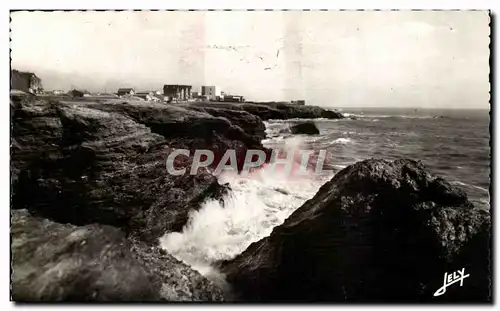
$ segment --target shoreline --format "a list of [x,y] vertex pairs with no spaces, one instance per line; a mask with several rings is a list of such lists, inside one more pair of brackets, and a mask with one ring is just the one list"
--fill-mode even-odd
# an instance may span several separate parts
[[[95,102],[67,101],[57,102],[44,97],[11,98],[12,145],[11,149],[12,195],[11,209],[13,225],[19,227],[13,237],[14,242],[19,242],[13,257],[13,296],[16,301],[69,300],[132,300],[147,296],[153,300],[223,300],[220,290],[191,268],[170,259],[162,265],[158,258],[172,255],[158,249],[158,239],[168,232],[181,232],[188,221],[191,211],[199,210],[201,204],[209,200],[222,200],[231,190],[229,184],[220,184],[217,178],[206,172],[196,175],[168,176],[162,161],[166,147],[172,148],[229,150],[265,149],[262,142],[266,137],[264,121],[273,119],[312,118],[343,119],[343,114],[313,106],[278,103],[206,103],[168,104],[128,101],[121,99]],[[234,259],[221,263],[221,267],[243,301],[322,299],[327,289],[336,291],[338,286],[354,286],[334,277],[323,280],[328,286],[321,290],[307,277],[310,273],[307,262],[323,259],[306,245],[314,242],[304,228],[319,228],[314,237],[318,243],[345,243],[346,248],[334,249],[360,263],[365,259],[349,252],[350,246],[356,243],[350,239],[331,242],[324,232],[327,228],[343,228],[342,224],[329,222],[330,206],[340,219],[349,216],[335,210],[336,203],[325,204],[320,202],[342,202],[342,212],[357,208],[346,197],[359,201],[362,207],[391,205],[391,201],[370,201],[374,197],[390,194],[401,199],[410,215],[421,213],[419,203],[433,202],[428,209],[433,216],[450,226],[469,226],[464,241],[458,228],[445,233],[456,237],[460,245],[449,242],[440,250],[450,255],[444,262],[423,247],[430,241],[419,240],[422,256],[426,254],[438,265],[455,265],[469,249],[484,250],[484,245],[468,245],[469,241],[489,230],[489,216],[472,209],[455,210],[454,204],[466,207],[471,204],[461,192],[437,177],[430,177],[425,168],[413,161],[392,162],[368,160],[344,168],[320,188],[312,198],[296,209],[284,224],[274,228],[271,235],[253,243]],[[34,241],[43,246],[50,232],[40,222],[62,233],[80,237],[74,240],[61,237],[68,260],[79,258],[99,258],[100,250],[111,247],[126,258],[126,264],[119,256],[94,271],[88,282],[88,290],[75,295],[71,288],[58,296],[47,295],[38,286],[37,280],[43,277],[42,261],[49,268],[61,263],[54,257],[34,258],[25,254],[36,252],[32,247]],[[145,273],[132,276],[132,281],[122,274],[114,281],[127,283],[124,296],[111,290],[116,284],[108,283],[103,295],[93,298],[90,291],[98,287],[98,280],[105,271],[116,269],[123,264],[141,267]],[[253,284],[249,277],[249,271],[269,268],[274,267],[272,278],[263,277]],[[183,272],[173,279],[187,277],[182,283],[191,290],[187,293],[167,278],[176,269]],[[349,299],[357,301],[371,300],[376,296],[357,296],[357,291],[367,289],[356,285],[351,290]],[[287,258],[267,257],[282,251],[298,259],[302,266],[284,262]],[[378,178],[386,173],[392,184],[409,184],[407,188],[391,188]],[[100,241],[97,232],[112,227],[112,240]],[[91,241],[94,249],[78,248],[71,250],[75,242]],[[294,269],[305,269],[304,279],[296,280],[285,275],[294,275]],[[78,275],[79,268],[71,266],[61,272],[63,276]],[[294,236],[297,241],[309,241],[292,247],[286,236]],[[414,290],[412,294],[425,300],[429,292]],[[416,217],[415,230],[428,230],[421,225],[424,220]],[[308,284],[311,290],[301,293],[297,291],[299,284]],[[456,219],[439,213],[440,208],[449,209]],[[18,269],[31,266],[34,272],[28,276]],[[26,241],[22,230],[38,232]],[[153,285],[145,289],[139,280],[150,279]],[[434,283],[434,275],[425,280],[415,277],[414,281]],[[51,280],[51,287],[61,286],[62,278]],[[438,241],[446,236],[442,233],[429,233]],[[341,269],[341,264],[332,268],[321,266],[327,276],[330,269]],[[290,291],[282,291],[274,285],[284,283]],[[351,224],[363,227],[362,218]],[[313,211],[322,211],[313,218],[308,215]],[[342,297],[330,296],[335,301],[343,301]],[[461,299],[456,296],[447,296],[442,299]],[[406,227],[404,217],[398,226]],[[325,258],[337,258],[329,252]],[[319,222],[310,225],[311,218]],[[412,188],[414,184],[423,185],[419,188]],[[415,173],[407,176],[407,169]],[[146,252],[148,246],[155,251]],[[201,279],[204,286],[197,287]],[[354,195],[350,189],[358,189]]]

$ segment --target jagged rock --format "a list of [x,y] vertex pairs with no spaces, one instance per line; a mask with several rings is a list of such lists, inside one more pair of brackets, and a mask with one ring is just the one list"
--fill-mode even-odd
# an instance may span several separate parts
[[[293,213],[282,225],[275,228],[270,236],[252,244],[233,260],[223,263],[221,267],[240,299],[246,301],[311,301],[394,302],[491,301],[490,236],[490,212],[474,207],[468,200],[466,194],[441,178],[430,175],[421,163],[406,159],[390,161],[370,159],[352,165],[337,173],[329,182],[322,186],[316,195]],[[432,296],[443,284],[444,272],[450,273],[463,268],[469,275],[461,288],[458,283],[448,287],[446,294],[438,297]]]
[[268,106],[278,111],[283,114],[283,119],[301,118],[300,119],[307,118],[305,119],[314,118],[337,119],[341,119],[345,117],[339,112],[328,110],[317,106],[301,105],[279,102],[271,102],[267,103],[258,103],[261,105]]
[[311,135],[320,134],[320,132],[314,123],[315,122],[306,122],[302,123],[296,124],[290,127],[290,130],[292,134],[306,134]]
[[183,105],[174,106],[154,103],[113,101],[89,105],[93,108],[115,113],[126,115],[138,122],[150,128],[152,132],[162,135],[167,139],[170,147],[189,149],[193,155],[196,149],[207,149],[215,152],[215,158],[211,167],[216,167],[227,150],[231,149],[236,151],[238,168],[242,169],[247,149],[254,149],[265,150],[270,160],[271,151],[263,147],[261,141],[265,136],[265,126],[259,118],[242,111],[238,111]]
[[187,220],[189,211],[197,208],[205,198],[220,198],[228,188],[220,185],[215,177],[205,171],[201,171],[196,175],[173,176],[167,172],[165,161],[168,154],[167,146],[170,142],[163,136],[152,132],[148,126],[139,123],[125,114],[99,110],[87,104],[66,104],[41,100],[28,99],[13,103],[11,162],[13,188],[12,207],[16,209],[25,208],[56,221],[82,225],[96,222],[120,227],[148,242],[154,242],[168,230],[180,230]]
[[[103,103],[97,103],[88,105],[93,108],[128,116],[138,123],[143,124],[150,128],[152,132],[159,134],[167,138],[192,138],[209,139],[218,134],[223,134],[230,139],[241,141],[253,147],[261,147],[260,141],[265,135],[265,128],[264,124],[253,116],[246,114],[207,108],[190,109],[188,106],[180,106],[168,105],[157,103],[128,101],[128,102],[114,100]],[[255,125],[259,125],[260,131],[255,137],[248,134]]]
[[313,118],[340,119],[345,118],[342,114],[338,112],[325,109],[315,106],[298,105],[287,103],[274,102],[264,103],[252,103],[254,102],[240,103],[214,102],[205,103],[192,103],[191,106],[200,106],[204,107],[208,106],[233,110],[245,111],[249,113],[257,116],[264,120],[274,119]]
[[274,108],[268,105],[253,103],[246,103],[241,105],[241,106],[243,110],[260,117],[262,120],[277,119],[286,119],[293,118],[293,117],[286,115],[284,112]]
[[11,214],[12,254],[12,299],[17,302],[43,301],[47,302],[64,301],[79,301],[109,302],[132,301],[140,302],[153,301],[222,301],[222,291],[195,271],[167,253],[156,248],[129,242],[120,230],[111,226],[94,224],[81,227],[65,224],[54,223],[46,219],[35,218],[26,210],[13,210]]
[[243,111],[207,106],[190,106],[189,109],[200,111],[204,112],[216,117],[221,117],[225,118],[231,122],[231,124],[238,126],[247,134],[252,135],[259,142],[266,138],[265,126],[261,119],[257,116],[247,112]]

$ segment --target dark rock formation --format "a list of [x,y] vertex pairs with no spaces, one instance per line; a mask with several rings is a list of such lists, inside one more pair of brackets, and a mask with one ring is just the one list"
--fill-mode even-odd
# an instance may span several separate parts
[[200,106],[204,107],[209,106],[233,110],[242,110],[257,116],[264,120],[274,119],[313,118],[340,119],[345,118],[342,114],[338,112],[325,109],[315,106],[298,105],[287,103],[281,103],[277,102],[273,103],[238,103],[216,102],[211,102],[209,103],[192,103],[191,106]]
[[76,301],[81,302],[90,301],[109,302],[132,301],[140,302],[151,301],[222,301],[222,292],[201,275],[167,253],[156,248],[129,242],[120,230],[110,226],[93,224],[82,227],[55,223],[48,220],[34,217],[25,210],[13,210],[11,214],[12,256],[12,297],[15,302],[44,301]]
[[[182,106],[168,105],[156,103],[107,101],[106,103],[92,104],[88,106],[96,109],[128,116],[137,122],[145,125],[150,128],[152,132],[159,134],[167,138],[194,138],[209,139],[218,134],[223,134],[229,138],[241,141],[245,143],[259,145],[262,137],[266,133],[259,133],[255,138],[244,131],[260,122],[261,131],[265,131],[264,124],[250,115],[243,116],[230,112],[223,114],[221,110],[209,109],[198,109],[199,111]],[[216,114],[215,116],[205,111],[209,110]]]
[[265,136],[265,126],[259,118],[243,111],[236,111],[228,109],[182,105],[172,105],[138,102],[108,101],[102,104],[92,104],[91,107],[97,109],[129,116],[137,122],[150,128],[152,132],[162,135],[167,139],[170,147],[189,149],[193,154],[196,149],[207,149],[215,152],[215,158],[212,167],[216,167],[224,154],[229,149],[236,150],[238,168],[241,170],[247,150],[252,149],[265,150],[270,160],[271,152],[262,146],[261,141]]
[[[488,212],[474,207],[463,192],[453,187],[443,179],[430,175],[419,162],[408,160],[389,161],[372,159],[356,163],[340,171],[329,182],[322,186],[316,195],[297,210],[280,226],[276,227],[270,236],[250,245],[245,251],[234,259],[222,264],[222,268],[237,294],[245,301],[313,301],[390,302],[491,301],[490,276],[490,217]],[[438,297],[432,296],[443,284],[444,272],[450,273],[463,268],[470,276],[464,280],[463,288],[458,283],[448,287],[446,294]]]
[[266,138],[265,127],[261,119],[257,116],[244,111],[206,106],[203,107],[199,106],[191,106],[187,108],[189,109],[204,112],[216,117],[222,117],[228,120],[232,124],[241,128],[245,133],[254,137],[259,142]]
[[306,122],[302,123],[296,124],[290,127],[290,130],[292,134],[306,134],[311,135],[320,134],[320,133],[314,122]]
[[[171,176],[167,171],[165,163],[170,145],[178,144],[182,147],[193,143],[194,139],[183,137],[167,140],[164,136],[153,133],[149,127],[137,122],[125,113],[107,112],[85,104],[68,104],[28,99],[12,103],[12,134],[11,163],[13,194],[12,207],[16,209],[25,208],[56,221],[81,225],[97,222],[123,228],[126,232],[136,234],[145,241],[152,242],[169,230],[180,230],[187,220],[189,210],[198,208],[204,199],[221,197],[227,187],[219,185],[215,177],[208,173],[200,170],[198,175]],[[203,130],[220,121],[208,115],[206,119],[193,120],[190,126]],[[225,149],[230,142],[234,145],[245,143],[225,137],[225,131],[215,132],[225,141],[218,141]],[[186,119],[173,117],[155,121],[160,130],[161,121],[173,123],[171,130],[176,129],[176,121]],[[197,146],[211,147],[204,139],[202,133]],[[164,131],[165,136],[175,136]],[[226,129],[232,126],[227,124]]]
[[284,113],[284,112],[267,105],[260,104],[254,103],[256,104],[250,103],[240,104],[243,110],[260,117],[262,120],[277,119],[282,119],[299,118],[299,116],[291,116]]
[[263,106],[267,106],[278,111],[284,115],[282,119],[286,119],[299,118],[301,119],[306,118],[314,118],[337,119],[341,119],[345,117],[339,112],[328,110],[320,107],[314,106],[297,105],[288,103],[276,102],[272,102],[268,103],[257,103]]

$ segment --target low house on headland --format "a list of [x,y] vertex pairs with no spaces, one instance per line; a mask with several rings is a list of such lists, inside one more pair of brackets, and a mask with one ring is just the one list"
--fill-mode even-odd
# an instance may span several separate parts
[[53,90],[51,91],[46,91],[45,93],[51,94],[54,95],[60,95],[64,94],[64,91],[62,90]]
[[238,95],[231,95],[225,94],[221,99],[220,97],[220,101],[229,102],[245,102],[245,100],[244,96]]
[[65,97],[69,96],[68,93],[62,90],[51,90],[47,91],[45,90],[42,92],[37,94],[37,96],[44,97],[55,97],[59,98],[61,97]]
[[147,101],[160,101],[160,98],[154,93],[156,92],[150,91],[147,91],[143,92],[138,92],[133,95],[136,97],[138,97],[143,99]]
[[43,90],[41,79],[33,73],[29,72],[23,72],[16,70],[11,70],[11,90],[20,90],[25,92],[37,94],[42,92]]
[[118,97],[119,96],[128,95],[134,95],[135,93],[134,89],[132,88],[119,88],[117,92]]
[[72,89],[74,90],[71,90],[68,94],[73,97],[84,97],[85,93],[84,91],[79,91],[81,90]]
[[163,94],[164,96],[168,96],[169,101],[173,100],[177,100],[184,101],[190,99],[191,99],[191,92],[192,86],[190,85],[164,85],[163,90]]

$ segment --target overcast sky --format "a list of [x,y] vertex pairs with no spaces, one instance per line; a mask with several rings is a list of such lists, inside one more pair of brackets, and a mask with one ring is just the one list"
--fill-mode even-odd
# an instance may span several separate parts
[[230,12],[12,12],[11,34],[12,68],[32,71],[42,78],[45,89],[85,88],[91,91],[115,92],[118,87],[134,87],[138,90],[162,89],[163,84],[190,84],[197,88],[201,85],[218,85],[228,93],[245,95],[250,100],[279,100],[306,99],[309,104],[362,107],[378,106],[452,108],[487,108],[489,104],[489,17],[486,11],[376,12],[339,11],[321,12]]

